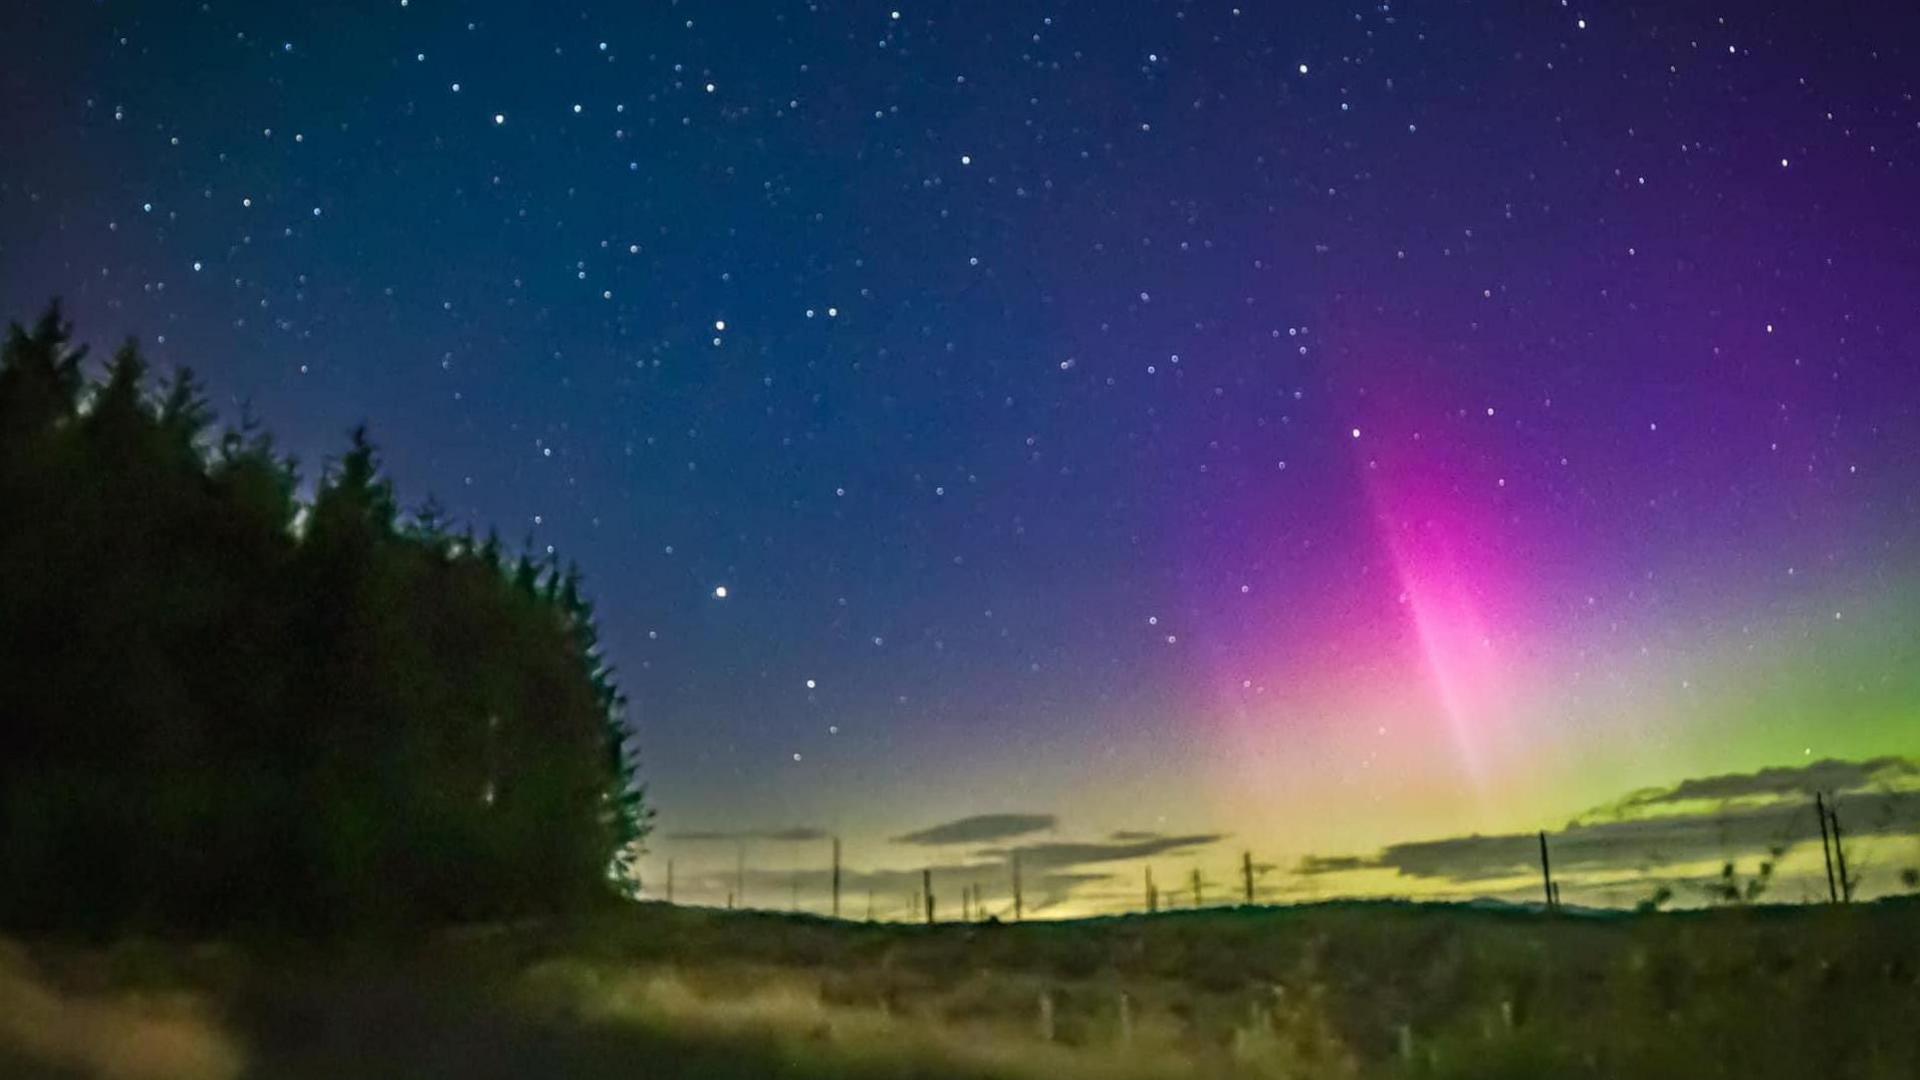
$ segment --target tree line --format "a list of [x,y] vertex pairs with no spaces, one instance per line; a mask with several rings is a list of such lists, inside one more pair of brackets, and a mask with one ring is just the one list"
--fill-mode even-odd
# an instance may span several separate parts
[[601,654],[579,570],[454,529],[433,503],[404,513],[364,430],[320,473],[310,502],[298,498],[299,468],[253,420],[221,429],[190,370],[155,382],[135,342],[124,344],[96,376],[56,304],[30,328],[13,324],[0,351],[0,924],[15,929],[211,931],[256,924],[317,931],[495,918],[577,909],[620,889],[649,823],[621,693]]

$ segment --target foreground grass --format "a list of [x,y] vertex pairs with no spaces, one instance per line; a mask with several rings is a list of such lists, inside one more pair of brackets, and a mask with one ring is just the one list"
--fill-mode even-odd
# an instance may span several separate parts
[[1430,905],[1354,904],[1019,925],[867,926],[796,917],[645,906],[567,924],[464,929],[391,946],[121,944],[105,948],[39,943],[0,950],[0,1076],[219,1079],[254,1077],[1008,1078],[1181,1077],[1317,1078],[1734,1077],[1920,1077],[1920,906],[1909,902],[1831,908],[1772,908],[1643,916],[1575,917]]

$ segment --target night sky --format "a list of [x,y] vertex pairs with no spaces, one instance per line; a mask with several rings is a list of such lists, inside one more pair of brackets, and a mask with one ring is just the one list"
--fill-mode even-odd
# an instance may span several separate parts
[[[849,862],[890,895],[929,858],[988,876],[1009,843],[1029,843],[1058,910],[1094,910],[1132,895],[1143,855],[1226,878],[1242,847],[1275,866],[1417,838],[1549,828],[1632,790],[1696,777],[1920,751],[1920,14],[1909,4],[1440,4],[1018,3],[202,3],[11,0],[0,27],[0,315],[26,320],[56,293],[97,347],[137,334],[159,366],[193,365],[231,419],[246,401],[313,473],[366,420],[407,503],[435,495],[462,519],[581,563],[628,695],[658,819],[648,886],[675,857],[684,899],[720,903],[744,849],[759,896],[843,835]],[[977,814],[1008,815],[909,842],[897,838]]]

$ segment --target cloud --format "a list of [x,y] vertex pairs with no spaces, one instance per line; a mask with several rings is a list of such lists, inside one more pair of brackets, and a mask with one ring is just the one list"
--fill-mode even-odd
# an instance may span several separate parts
[[1214,843],[1224,838],[1224,832],[1173,836],[1155,836],[1150,839],[1111,843],[1089,842],[1061,842],[1023,845],[1010,848],[986,849],[977,854],[1009,860],[1017,856],[1023,869],[1053,870],[1146,857],[1162,853],[1182,852]]
[[[1775,848],[1804,851],[1819,840],[1810,791],[1833,792],[1850,841],[1920,836],[1920,760],[1883,757],[1860,761],[1830,761],[1687,779],[1670,786],[1640,790],[1548,833],[1556,881],[1628,904],[1654,883],[1690,880],[1730,859],[1751,871],[1754,859]],[[943,919],[957,913],[962,889],[978,894],[985,911],[1008,919],[1012,912],[1012,861],[1019,860],[1027,915],[1062,908],[1138,907],[1138,862],[1152,858],[1191,859],[1228,837],[1223,833],[1166,834],[1149,830],[1120,830],[1084,843],[1029,835],[1056,827],[1052,814],[974,815],[895,838],[934,862],[908,868],[863,870],[843,866],[843,914],[861,915],[870,889],[877,917],[919,917],[908,909],[930,870]],[[1402,890],[1428,896],[1520,895],[1537,888],[1539,848],[1535,832],[1457,836],[1393,844],[1370,854],[1308,854],[1291,868],[1290,880],[1261,883],[1262,897],[1319,896],[1325,889]],[[793,847],[743,868],[747,897],[756,905],[778,908],[796,900],[808,910],[826,911],[832,883],[825,848]],[[800,843],[827,839],[827,831],[809,827],[667,834],[666,840]],[[692,871],[681,862],[681,896],[713,903],[738,889],[740,867],[728,866]],[[1274,868],[1262,862],[1254,868],[1263,878]],[[1166,882],[1185,872],[1171,867]],[[791,861],[804,867],[765,865]]]
[[760,833],[757,838],[777,842],[808,842],[828,839],[829,835],[825,830],[813,827],[792,827],[784,829]]
[[978,843],[1006,839],[1054,828],[1057,823],[1056,816],[1049,814],[1000,813],[971,816],[893,838],[895,843],[925,846],[935,846]]
[[1757,771],[1687,779],[1671,787],[1642,789],[1615,803],[1587,812],[1580,819],[1591,820],[1619,819],[1696,801],[1725,802],[1736,800],[1806,801],[1817,792],[1838,793],[1862,792],[1877,788],[1906,788],[1920,783],[1920,761],[1890,755],[1861,761],[1827,759],[1802,765],[1764,768]]
[[1374,868],[1380,864],[1375,860],[1359,856],[1329,856],[1307,855],[1302,858],[1296,868],[1296,872],[1303,875],[1314,875]]
[[[1025,914],[1035,915],[1081,899],[1088,887],[1117,880],[1097,864],[1189,851],[1220,840],[1224,834],[1192,834],[1114,843],[1047,843],[977,849],[967,858],[907,868],[866,869],[842,867],[842,913],[856,917],[864,914],[870,892],[876,915],[883,918],[919,917],[909,910],[910,898],[922,890],[924,873],[930,873],[942,918],[957,914],[963,888],[977,892],[986,913],[1012,918],[1012,860],[1019,857]],[[796,902],[813,912],[827,909],[833,880],[825,857],[802,867],[712,867],[679,876],[680,896],[712,902],[745,891],[745,903],[774,909]],[[700,833],[697,838],[736,838],[735,833]],[[661,886],[656,876],[649,886]]]
[[[922,890],[923,872],[930,872],[943,917],[958,910],[963,889],[978,896],[986,912],[1012,918],[1013,861],[1018,858],[1025,913],[1030,915],[1084,902],[1087,893],[1103,884],[1111,888],[1138,871],[1116,876],[1117,870],[1104,865],[1165,855],[1185,855],[1225,838],[1225,833],[1166,834],[1147,830],[1119,830],[1102,841],[1021,843],[1017,840],[1057,828],[1057,816],[1039,813],[993,813],[968,816],[891,838],[893,843],[927,849],[923,856],[938,860],[914,867],[865,869],[843,864],[840,881],[843,914],[862,915],[870,892],[877,917],[902,918],[911,897]],[[742,865],[690,868],[682,861],[676,894],[686,900],[713,902],[732,896],[735,901],[773,909],[793,904],[815,912],[829,908],[833,880],[827,856],[814,857],[799,847],[790,855],[751,857]],[[807,826],[740,830],[694,830],[665,833],[663,841],[686,843],[807,842],[830,838],[825,830]],[[664,883],[656,868],[646,884],[658,892]],[[1263,875],[1273,868],[1263,864],[1257,868]]]
[[[1221,840],[1225,834],[1168,835],[1142,831],[1121,831],[1105,842],[1051,842],[975,847],[964,855],[941,853],[943,860],[916,867],[872,869],[841,867],[841,913],[860,918],[871,899],[875,915],[882,918],[917,918],[910,899],[921,892],[925,873],[930,873],[943,919],[958,914],[963,889],[976,895],[983,912],[1009,920],[1013,913],[1013,860],[1018,857],[1025,914],[1035,915],[1081,901],[1088,889],[1118,880],[1100,864],[1187,852]],[[677,895],[686,900],[714,902],[731,896],[735,902],[776,909],[793,903],[816,913],[829,909],[833,880],[827,857],[808,858],[802,850],[770,861],[801,861],[803,866],[742,865],[681,870]],[[897,837],[893,841],[934,850],[1021,837],[1056,827],[1054,815],[1004,813],[970,816]],[[665,834],[664,840],[683,842],[807,841],[827,838],[827,832],[809,827],[731,831],[688,831]],[[647,883],[656,892],[664,884],[657,872]]]
[[[882,918],[920,918],[923,909],[914,903],[923,886],[923,870],[930,873],[941,919],[959,915],[962,890],[976,891],[984,913],[1011,919],[1013,905],[1010,865],[998,859],[990,861],[940,863],[912,869],[863,869],[843,866],[841,879],[842,913],[852,917],[864,916],[870,897],[875,915]],[[742,904],[777,909],[797,902],[809,911],[825,911],[830,905],[832,876],[824,861],[822,865],[791,869],[747,867],[743,870],[718,868],[680,875],[679,895],[682,899],[713,902],[732,894]],[[1099,872],[1027,871],[1023,865],[1022,882],[1025,914],[1035,914],[1075,898],[1076,889],[1111,879]],[[662,883],[655,879],[648,884],[658,890]]]
[[828,839],[830,834],[823,829],[807,826],[797,826],[777,829],[730,831],[682,831],[665,833],[664,839],[677,842],[740,842],[752,840],[787,843],[819,841]]
[[[1810,801],[1794,801],[1583,824],[1547,834],[1556,877],[1638,871],[1653,876],[1663,867],[1752,857],[1772,850],[1819,842],[1818,824]],[[1298,871],[1308,875],[1384,869],[1404,878],[1466,884],[1534,874],[1539,870],[1539,840],[1535,833],[1486,836],[1472,835],[1390,845],[1373,856],[1306,856]],[[1920,800],[1906,792],[1872,792],[1844,797],[1837,804],[1849,837],[1920,834]]]

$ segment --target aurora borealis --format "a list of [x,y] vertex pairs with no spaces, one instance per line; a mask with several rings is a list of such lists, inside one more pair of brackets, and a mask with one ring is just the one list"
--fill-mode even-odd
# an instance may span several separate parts
[[[675,858],[683,899],[720,903],[745,849],[760,900],[816,906],[827,833],[875,888],[900,893],[928,860],[984,877],[1021,843],[1059,912],[1131,904],[1145,858],[1170,882],[1200,863],[1223,881],[1244,847],[1264,862],[1270,895],[1450,889],[1380,868],[1298,875],[1303,859],[1365,858],[1399,842],[1552,829],[1634,791],[1699,778],[1920,753],[1920,18],[1909,5],[1592,8],[1556,2],[1449,5],[601,3],[549,6],[402,0],[331,7],[106,1],[15,4],[0,24],[0,302],[23,320],[56,293],[97,348],[134,333],[160,365],[192,364],[235,416],[246,401],[314,468],[366,419],[402,492],[581,562],[631,703],[659,821],[647,881]],[[1884,868],[1920,862],[1910,805],[1880,826]],[[1021,819],[933,846],[898,838],[980,814]],[[1904,792],[1915,777],[1895,766],[1872,775]]]

